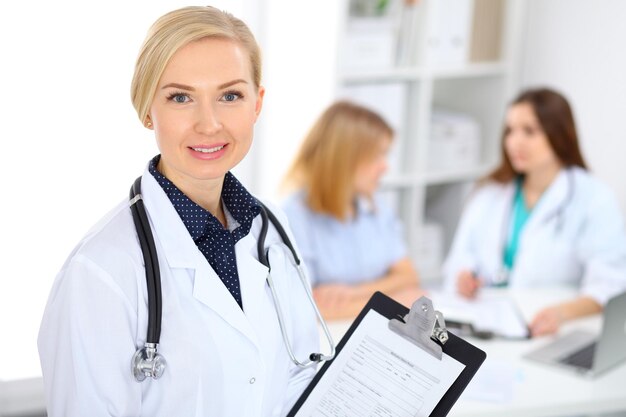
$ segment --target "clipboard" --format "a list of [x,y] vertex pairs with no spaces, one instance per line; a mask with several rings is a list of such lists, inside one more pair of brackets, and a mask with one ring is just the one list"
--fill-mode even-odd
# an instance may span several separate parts
[[[346,359],[353,360],[350,356],[342,357],[343,350],[356,333],[362,333],[359,329],[367,316],[368,324],[374,317],[379,322],[384,321],[395,338],[395,343],[410,344],[421,355],[427,355],[428,361],[438,367],[438,361],[449,363],[453,361],[455,366],[462,369],[442,396],[434,400],[436,404],[428,416],[443,417],[447,415],[486,358],[486,353],[455,335],[446,331],[444,317],[433,309],[432,301],[424,296],[415,302],[410,310],[382,293],[376,291],[350,327],[337,346],[335,358],[323,365],[291,409],[287,417],[303,417],[312,415],[310,411],[311,403],[317,403],[317,399],[328,389],[328,385],[338,370],[333,368],[334,363],[338,369]],[[365,391],[367,389],[359,386],[358,390]],[[361,363],[369,363],[364,358]],[[354,410],[352,415],[360,415]],[[407,415],[417,415],[409,411]],[[339,414],[328,415],[343,415],[341,410]],[[313,415],[326,415],[322,413]]]

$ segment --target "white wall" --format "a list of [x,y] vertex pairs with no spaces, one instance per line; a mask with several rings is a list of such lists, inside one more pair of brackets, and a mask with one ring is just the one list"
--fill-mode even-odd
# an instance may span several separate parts
[[591,169],[598,177],[610,184],[617,194],[624,213],[626,214],[626,168],[624,164],[626,147],[626,2],[619,0],[529,0],[521,79],[523,85],[549,85],[561,90],[570,100],[574,109],[584,154]]

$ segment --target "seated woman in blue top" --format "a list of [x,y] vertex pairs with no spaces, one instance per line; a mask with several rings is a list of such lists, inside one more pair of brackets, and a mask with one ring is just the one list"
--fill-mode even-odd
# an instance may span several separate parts
[[393,137],[393,130],[379,115],[361,106],[341,100],[330,106],[315,123],[304,140],[286,177],[286,183],[298,190],[287,199],[283,207],[286,213],[302,255],[308,268],[315,299],[324,317],[328,320],[355,317],[375,291],[381,291],[408,305],[419,296],[418,276],[407,254],[400,223],[393,211],[380,198],[374,197],[381,177],[387,167],[386,157]]
[[531,89],[521,93],[508,109],[502,140],[502,163],[478,187],[463,215],[444,269],[448,287],[467,297],[473,297],[482,285],[507,286],[513,288],[566,287],[578,289],[578,295],[572,300],[545,308],[537,314],[529,326],[534,336],[556,332],[564,321],[601,311],[607,300],[626,289],[626,240],[623,221],[617,202],[610,189],[588,173],[579,146],[573,115],[567,100],[560,93],[547,89]]

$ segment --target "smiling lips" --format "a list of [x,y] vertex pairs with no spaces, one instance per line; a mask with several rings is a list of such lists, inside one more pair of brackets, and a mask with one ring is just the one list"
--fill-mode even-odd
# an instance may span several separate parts
[[226,147],[227,149],[227,144],[220,144],[209,147],[207,146],[199,146],[189,147],[195,157],[206,160],[209,159],[216,159],[220,157],[224,154]]
[[205,153],[213,153],[218,151],[222,149],[225,145],[218,145],[220,146],[210,147],[212,148],[193,147],[191,148],[195,151]]

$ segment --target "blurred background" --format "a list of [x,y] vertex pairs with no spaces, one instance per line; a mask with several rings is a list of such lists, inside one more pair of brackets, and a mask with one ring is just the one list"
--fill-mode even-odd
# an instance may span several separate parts
[[[626,150],[626,52],[626,2],[618,0],[425,0],[316,0],[223,0],[210,2],[247,21],[263,48],[266,97],[251,153],[235,172],[254,194],[279,202],[279,183],[303,136],[321,111],[338,96],[353,99],[380,111],[398,132],[384,184],[385,194],[402,216],[412,259],[427,284],[437,285],[442,260],[449,246],[465,198],[473,182],[493,167],[499,156],[500,133],[505,106],[521,87],[545,85],[562,91],[573,105],[584,153],[592,171],[615,190],[626,215],[626,177],[622,160]],[[130,102],[130,83],[137,51],[150,24],[164,13],[189,3],[170,0],[95,3],[73,0],[19,2],[12,0],[0,4],[0,80],[6,93],[0,104],[2,151],[0,174],[3,183],[0,240],[4,270],[0,275],[0,416],[41,415],[40,370],[35,338],[54,276],[75,244],[96,220],[126,196],[132,180],[142,173],[148,160],[158,152],[150,131],[142,127]]]

